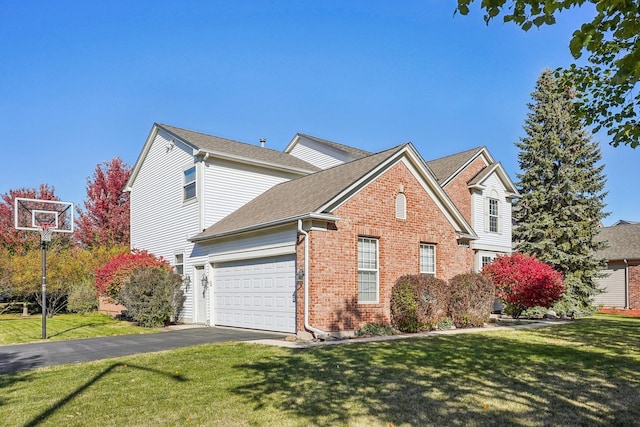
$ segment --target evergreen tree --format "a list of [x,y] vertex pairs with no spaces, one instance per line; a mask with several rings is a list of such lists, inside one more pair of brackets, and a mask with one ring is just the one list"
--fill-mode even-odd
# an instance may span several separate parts
[[563,299],[554,307],[561,313],[584,315],[593,312],[592,298],[599,292],[596,281],[605,262],[594,255],[604,244],[595,240],[602,219],[607,215],[604,211],[605,184],[604,165],[599,165],[601,154],[598,144],[589,137],[581,122],[574,113],[574,94],[570,91],[561,92],[551,70],[545,70],[538,79],[536,89],[532,94],[533,102],[528,105],[530,110],[524,126],[527,136],[520,139],[516,146],[521,150],[518,155],[520,170],[518,187],[523,197],[516,202],[514,213],[515,225],[513,235],[517,250],[535,256],[540,260],[552,265],[564,275],[566,289]]

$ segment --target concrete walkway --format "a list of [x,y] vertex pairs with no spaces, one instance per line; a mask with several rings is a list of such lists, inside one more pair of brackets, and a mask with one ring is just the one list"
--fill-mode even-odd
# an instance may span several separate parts
[[72,363],[77,363],[136,354],[161,351],[196,345],[229,341],[282,340],[287,335],[274,332],[264,332],[229,328],[189,327],[152,334],[129,335],[61,341],[35,343],[0,346],[0,374],[12,373],[49,366]]

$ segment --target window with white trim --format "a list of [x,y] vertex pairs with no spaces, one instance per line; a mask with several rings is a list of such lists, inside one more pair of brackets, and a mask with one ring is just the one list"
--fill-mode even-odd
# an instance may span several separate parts
[[483,268],[487,265],[491,264],[493,261],[493,257],[489,256],[482,256],[481,259],[481,267]]
[[183,277],[184,273],[184,254],[180,253],[176,253],[178,254],[175,254],[174,263],[175,272]]
[[196,198],[196,167],[194,166],[183,171],[183,201],[187,201]]
[[499,231],[499,200],[492,198],[488,198],[488,210],[489,232],[498,233]]
[[378,239],[361,237],[358,240],[358,303],[378,303]]
[[435,265],[436,267],[436,252],[435,245],[431,244],[421,243],[420,246],[420,273],[425,274],[430,274],[435,275],[436,270]]

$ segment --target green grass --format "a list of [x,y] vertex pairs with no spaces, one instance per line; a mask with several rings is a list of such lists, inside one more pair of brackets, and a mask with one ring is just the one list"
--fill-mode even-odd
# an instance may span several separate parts
[[172,351],[73,365],[55,367],[9,375],[0,375],[0,419],[5,426],[173,426],[177,425],[210,426],[306,426],[310,425],[371,426],[457,425],[472,426],[515,425],[533,426],[554,425],[637,425],[640,418],[640,319],[605,316],[597,316],[568,324],[535,329],[499,331],[366,343],[353,343],[296,350],[250,344],[231,343],[193,347]]
[[[135,326],[128,322],[118,321],[109,316],[95,313],[85,315],[71,314],[62,314],[46,319],[47,323],[46,328],[48,340],[55,341],[106,336],[145,333],[156,332],[156,331]],[[42,317],[38,315],[32,315],[26,318],[19,315],[2,314],[0,318],[0,345],[24,343],[42,341]]]

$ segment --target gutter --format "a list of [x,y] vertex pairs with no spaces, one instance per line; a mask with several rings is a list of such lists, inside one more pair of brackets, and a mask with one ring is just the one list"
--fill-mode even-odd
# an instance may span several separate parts
[[187,240],[195,243],[238,234],[251,232],[257,230],[275,227],[293,222],[297,220],[306,219],[316,219],[326,221],[336,221],[340,219],[339,217],[328,214],[307,213],[277,220],[245,227],[234,229],[220,233],[209,235],[188,238]]
[[313,327],[309,323],[309,273],[308,275],[309,267],[309,243],[308,232],[304,231],[301,218],[298,221],[298,230],[304,237],[304,328],[324,338],[329,337],[329,333],[326,332]]

